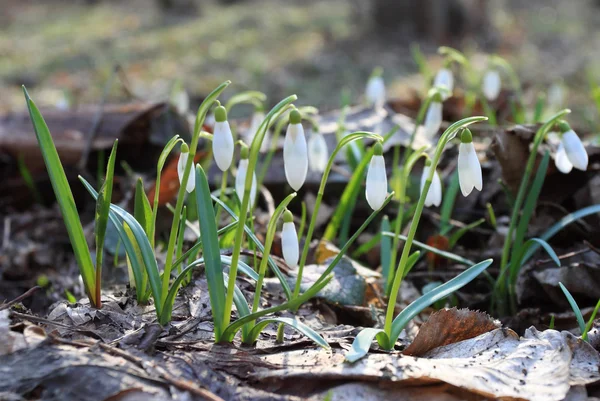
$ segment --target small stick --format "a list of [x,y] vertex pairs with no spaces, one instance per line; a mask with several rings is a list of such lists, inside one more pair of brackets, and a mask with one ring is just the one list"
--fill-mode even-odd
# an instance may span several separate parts
[[9,302],[4,304],[0,305],[0,311],[10,308],[13,305],[27,298],[32,295],[38,290],[42,288],[43,287],[38,286],[34,286],[21,295]]

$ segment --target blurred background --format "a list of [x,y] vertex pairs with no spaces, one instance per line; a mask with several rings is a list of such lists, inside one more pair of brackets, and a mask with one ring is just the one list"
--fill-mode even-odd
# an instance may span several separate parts
[[[600,77],[599,61],[600,37],[597,28],[600,22],[600,2],[589,0],[290,0],[205,0],[3,0],[0,21],[0,111],[16,111],[24,108],[20,85],[25,84],[39,104],[62,106],[98,103],[115,66],[121,67],[119,78],[136,97],[152,100],[167,99],[175,80],[180,79],[195,104],[221,81],[231,78],[236,90],[257,89],[268,94],[271,102],[292,93],[299,94],[299,104],[313,104],[324,110],[338,108],[343,90],[359,103],[367,77],[375,66],[382,66],[390,97],[401,97],[423,87],[411,49],[417,44],[434,72],[442,63],[435,51],[440,44],[455,47],[467,53],[476,66],[485,67],[485,53],[496,52],[510,61],[526,86],[544,89],[557,82],[564,82],[568,88],[568,101],[581,124],[590,124],[596,113],[590,92]],[[112,101],[127,97],[122,85],[112,85],[108,95]]]

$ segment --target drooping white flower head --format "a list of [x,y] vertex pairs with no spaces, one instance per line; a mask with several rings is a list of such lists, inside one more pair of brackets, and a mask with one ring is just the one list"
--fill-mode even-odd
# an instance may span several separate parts
[[322,134],[319,131],[317,126],[308,140],[308,145],[309,167],[311,171],[321,173],[325,171],[329,158],[329,154],[327,144]]
[[425,134],[427,138],[432,139],[438,132],[442,123],[442,110],[441,95],[436,94],[433,98],[426,113],[424,124]]
[[461,135],[461,143],[459,146],[458,167],[459,181],[462,194],[466,197],[471,193],[474,188],[480,191],[482,190],[482,172],[480,163],[472,141],[472,135],[469,129],[464,129]]
[[374,210],[379,210],[382,206],[387,196],[388,191],[387,176],[385,165],[385,161],[382,152],[382,145],[378,142],[376,142],[374,150],[374,154],[370,161],[366,179],[366,199],[370,206]]
[[216,109],[214,114],[215,118],[215,122],[213,132],[213,137],[212,146],[215,162],[221,171],[226,171],[231,165],[233,159],[234,147],[234,143],[232,133],[227,118],[227,113],[224,107],[219,105]]
[[575,168],[583,171],[587,170],[589,158],[585,148],[583,144],[575,132],[570,127],[566,121],[561,121],[558,125],[562,133],[561,140],[555,161],[557,168],[564,173],[568,173],[569,171],[567,162]]
[[[189,148],[187,144],[183,143],[181,146],[181,151],[178,162],[177,167],[177,171],[180,184],[181,185],[183,178],[185,167],[187,163],[189,155]],[[189,194],[194,190],[195,186],[195,170],[193,164],[192,164],[186,185],[186,190]]]
[[386,91],[384,81],[382,77],[383,70],[379,67],[374,70],[367,83],[365,91],[365,97],[368,105],[372,107],[381,108],[384,106],[386,98]]
[[[424,206],[429,207],[433,205],[437,207],[440,206],[442,199],[442,189],[441,180],[437,171],[437,169],[434,173],[431,184],[427,193],[425,201]],[[422,173],[420,185],[420,193],[423,193],[425,184],[431,170],[431,161],[428,159]]]
[[448,68],[443,68],[439,70],[434,79],[434,84],[433,82],[434,87],[444,88],[448,91],[442,96],[442,100],[445,100],[452,96],[454,85],[454,79],[452,71]]
[[296,191],[300,189],[304,183],[306,178],[308,167],[308,162],[307,145],[303,127],[301,123],[301,114],[297,109],[293,109],[290,113],[289,123],[284,143],[284,165],[286,178],[290,186]]
[[282,241],[282,251],[284,259],[289,267],[297,267],[299,259],[299,243],[297,234],[293,220],[293,215],[289,210],[285,210],[283,217],[283,221],[284,221],[281,235]]
[[484,95],[488,101],[492,101],[496,100],[500,92],[501,88],[501,78],[499,72],[494,69],[490,69],[484,74],[482,86],[482,91]]
[[[245,188],[245,183],[247,175],[249,162],[248,157],[248,148],[243,144],[240,154],[241,155],[235,180],[235,187],[236,193],[240,202],[242,202]],[[251,209],[253,207],[256,200],[257,192],[257,181],[255,172],[253,172],[252,182],[250,190],[249,208]]]

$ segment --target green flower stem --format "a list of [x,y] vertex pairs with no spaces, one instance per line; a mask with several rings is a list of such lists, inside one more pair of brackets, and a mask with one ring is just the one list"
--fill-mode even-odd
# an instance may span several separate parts
[[[506,297],[506,282],[508,275],[506,271],[508,267],[513,235],[517,225],[521,210],[529,184],[530,177],[533,171],[539,146],[549,131],[561,118],[570,113],[570,109],[564,109],[553,116],[543,125],[537,131],[533,141],[533,145],[527,162],[525,170],[512,211],[508,231],[505,240],[502,253],[500,268],[500,276],[505,278],[498,281],[499,305],[503,313],[506,313],[505,307]],[[518,250],[513,248],[512,255],[517,255]],[[518,263],[518,261],[513,262]]]
[[178,230],[185,198],[187,181],[193,164],[200,134],[204,120],[211,106],[220,94],[232,81],[226,81],[217,87],[203,102],[199,108],[196,120],[188,158],[178,193],[173,220],[170,233],[162,281],[162,299],[158,301],[162,304],[164,303],[168,294],[170,277]]
[[247,171],[238,224],[236,231],[232,256],[232,261],[230,268],[224,312],[223,327],[229,326],[234,293],[237,270],[242,244],[246,222],[248,214],[248,208],[253,177],[257,162],[258,156],[262,142],[270,126],[285,110],[291,103],[297,99],[297,95],[292,95],[281,101],[266,115],[264,120],[259,127],[250,146],[248,171]]
[[340,141],[330,156],[328,163],[322,177],[321,183],[316,197],[315,204],[310,223],[308,227],[302,254],[298,268],[298,274],[296,283],[293,294],[293,298],[296,298],[299,294],[303,271],[306,261],[312,237],[316,224],[317,217],[324,193],[327,180],[337,154],[344,146],[352,142],[361,138],[370,138],[379,141],[384,141],[381,136],[369,132],[359,131],[346,136]]
[[444,148],[449,141],[454,138],[459,130],[477,122],[486,120],[486,117],[477,116],[464,119],[452,124],[441,136],[432,159],[431,167],[422,192],[420,195],[401,256],[400,261],[396,270],[394,279],[387,308],[384,330],[390,338],[392,331],[392,322],[394,318],[395,305],[400,287],[415,235],[424,206],[426,196],[432,181]]

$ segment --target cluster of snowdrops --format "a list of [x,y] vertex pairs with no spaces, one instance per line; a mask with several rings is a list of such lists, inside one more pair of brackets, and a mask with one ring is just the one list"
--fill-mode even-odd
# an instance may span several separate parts
[[[157,182],[168,154],[180,143],[180,153],[177,168],[180,184],[176,205],[172,209],[173,217],[164,267],[159,269],[155,252],[155,227],[158,202],[150,203],[139,180],[135,196],[135,209],[133,215],[111,202],[116,143],[111,153],[103,185],[97,192],[84,178],[80,179],[96,200],[96,249],[102,250],[108,222],[114,225],[126,250],[132,285],[139,303],[154,303],[158,322],[164,325],[170,322],[174,300],[180,287],[189,281],[191,270],[201,265],[205,267],[214,322],[215,342],[232,342],[240,330],[242,343],[253,344],[267,324],[279,324],[278,340],[282,338],[284,324],[288,325],[324,347],[329,347],[322,336],[296,318],[277,317],[276,313],[287,310],[293,312],[323,289],[332,278],[333,269],[359,236],[394,197],[394,191],[390,191],[382,145],[391,136],[361,131],[350,133],[340,137],[335,148],[330,151],[313,117],[293,106],[296,96],[288,96],[265,114],[256,93],[241,94],[239,100],[258,104],[245,140],[236,140],[227,118],[228,107],[221,105],[218,98],[231,82],[227,81],[215,89],[199,107],[191,140],[188,144],[177,136],[167,143],[158,163]],[[402,280],[419,259],[420,252],[411,250],[424,207],[439,206],[442,200],[442,182],[437,170],[444,149],[456,138],[459,144],[457,169],[461,192],[466,197],[473,189],[482,190],[482,171],[469,126],[488,119],[480,116],[466,118],[448,126],[438,138],[433,148],[412,149],[414,138],[420,129],[431,139],[436,138],[442,123],[442,102],[451,96],[454,89],[454,76],[450,65],[461,58],[454,51],[446,53],[447,61],[434,77],[432,87],[422,105],[408,146],[399,167],[403,192],[408,184],[411,168],[423,157],[425,166],[421,178],[420,192],[398,263],[393,257],[386,293],[388,297],[384,328],[365,328],[356,338],[347,356],[348,361],[356,361],[367,353],[374,338],[383,349],[393,349],[402,330],[416,314],[470,282],[491,265],[492,260],[485,260],[472,265],[456,277],[424,295],[394,317],[396,302]],[[370,158],[365,181],[365,197],[373,212],[346,242],[318,279],[303,287],[303,272],[329,174],[339,151],[355,141],[367,141],[373,144],[365,156]],[[283,153],[286,180],[295,192],[303,187],[309,168],[323,175],[301,251],[293,216],[287,207],[297,195],[293,191],[277,206],[268,225],[264,244],[254,235],[252,218],[258,192],[257,162],[265,150],[276,147],[276,138],[270,138],[271,127],[287,123]],[[90,303],[101,308],[100,275],[103,263],[101,251],[96,252],[96,264],[92,261],[64,172],[50,134],[41,114],[25,90],[31,117],[69,234]],[[578,137],[563,119],[565,111],[554,115],[535,135],[541,140],[552,130],[558,130],[561,141],[554,161],[561,172],[568,172],[574,167],[585,171],[588,161],[587,153]],[[223,184],[219,192],[212,193],[203,166],[193,163],[201,138],[211,141],[215,164],[223,173]],[[286,298],[285,303],[262,309],[260,303],[263,281],[269,269],[278,278]],[[195,197],[200,236],[191,248],[183,253],[183,235],[187,221],[186,192]],[[296,279],[292,288],[270,255],[279,220],[283,221],[281,232],[283,256],[287,265],[295,271]],[[371,108],[384,108],[386,99],[385,86],[379,69],[367,81],[365,97]],[[492,68],[483,76],[482,95],[490,102],[500,94],[501,78],[497,68]],[[232,169],[236,145],[240,147],[234,190],[237,197],[235,208],[225,195],[228,189],[227,173]],[[238,273],[244,274],[256,284],[251,306],[235,283]],[[230,257],[220,254],[219,237],[230,232],[234,234],[233,250]],[[260,262],[251,268],[240,255],[245,244],[261,254]],[[230,214],[231,224],[217,228],[221,209]],[[499,286],[510,285],[511,272],[507,265],[504,277],[498,277]],[[215,117],[211,134],[202,130],[210,114]],[[311,122],[313,132],[307,142],[303,120]],[[404,194],[399,198],[399,212],[404,213]],[[237,310],[237,320],[231,321],[233,304]],[[516,209],[520,210],[522,199],[517,199]],[[224,264],[230,267],[226,274],[223,269]]]

